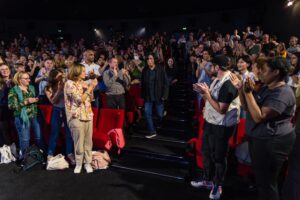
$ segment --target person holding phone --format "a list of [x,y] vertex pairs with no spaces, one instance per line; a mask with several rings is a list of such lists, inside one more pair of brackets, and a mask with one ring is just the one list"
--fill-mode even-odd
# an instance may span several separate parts
[[30,77],[28,73],[24,72],[19,72],[15,74],[13,79],[15,86],[10,89],[8,96],[8,106],[14,113],[15,121],[15,125],[18,133],[19,141],[19,145],[21,152],[20,158],[22,159],[26,151],[29,146],[30,138],[30,132],[31,126],[35,136],[36,142],[39,148],[44,149],[44,145],[41,133],[40,125],[37,119],[37,103],[39,100],[36,96],[34,87],[30,83]]

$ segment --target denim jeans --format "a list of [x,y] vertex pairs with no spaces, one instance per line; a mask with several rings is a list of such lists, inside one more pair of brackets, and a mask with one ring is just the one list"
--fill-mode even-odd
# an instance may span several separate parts
[[18,133],[19,141],[19,145],[23,156],[25,154],[26,150],[29,146],[30,140],[30,128],[32,127],[34,133],[37,146],[41,149],[44,150],[44,145],[43,138],[42,138],[40,125],[36,117],[30,119],[30,123],[27,125],[24,124],[23,120],[19,117],[15,117],[15,125]]
[[64,124],[66,136],[66,155],[73,153],[73,142],[70,130],[67,123],[66,117],[65,108],[61,108],[53,106],[51,121],[51,131],[48,148],[48,155],[53,155],[55,152],[56,145],[56,141],[62,125],[63,122]]
[[145,102],[145,116],[147,123],[148,131],[151,132],[151,133],[156,131],[153,124],[152,114],[152,110],[153,104],[155,104],[156,110],[157,115],[159,119],[159,122],[161,122],[163,117],[164,107],[163,102],[160,102],[149,101]]

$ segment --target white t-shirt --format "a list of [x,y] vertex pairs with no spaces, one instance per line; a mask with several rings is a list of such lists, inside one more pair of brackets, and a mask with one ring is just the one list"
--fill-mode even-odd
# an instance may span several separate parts
[[85,66],[86,71],[86,75],[88,75],[90,72],[91,71],[93,70],[96,75],[99,76],[101,75],[99,71],[100,67],[100,66],[94,63],[93,63],[89,65],[83,61],[81,64]]

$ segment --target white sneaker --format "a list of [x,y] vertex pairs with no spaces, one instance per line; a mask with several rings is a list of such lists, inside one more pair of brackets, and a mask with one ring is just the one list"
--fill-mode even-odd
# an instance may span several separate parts
[[77,174],[81,173],[82,166],[78,165],[77,164],[74,170],[74,173]]
[[214,185],[210,193],[209,198],[213,200],[219,200],[221,198],[222,192],[222,186],[220,186]]
[[85,164],[84,166],[87,173],[93,173],[93,169],[91,165],[89,164]]

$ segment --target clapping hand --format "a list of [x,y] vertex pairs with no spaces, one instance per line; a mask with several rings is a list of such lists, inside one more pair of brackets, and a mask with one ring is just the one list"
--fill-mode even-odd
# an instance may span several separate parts
[[243,88],[245,93],[249,93],[253,91],[255,88],[255,82],[254,81],[249,78],[251,77],[247,77],[247,78],[244,84],[244,88]]
[[243,85],[242,77],[239,75],[232,73],[230,73],[230,80],[233,86],[237,89],[241,89]]

